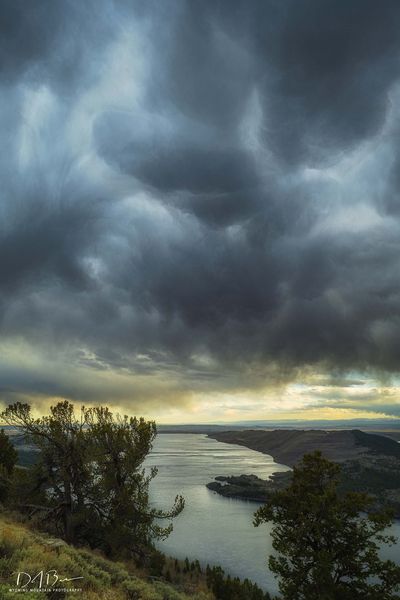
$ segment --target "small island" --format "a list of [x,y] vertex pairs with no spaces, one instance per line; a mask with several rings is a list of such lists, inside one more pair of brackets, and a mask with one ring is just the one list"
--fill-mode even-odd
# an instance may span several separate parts
[[207,484],[207,488],[227,498],[234,498],[262,503],[266,502],[271,492],[284,488],[289,484],[291,477],[291,471],[285,472],[274,473],[269,480],[264,480],[253,474],[249,475],[229,476],[228,477],[220,476],[216,477],[214,481]]

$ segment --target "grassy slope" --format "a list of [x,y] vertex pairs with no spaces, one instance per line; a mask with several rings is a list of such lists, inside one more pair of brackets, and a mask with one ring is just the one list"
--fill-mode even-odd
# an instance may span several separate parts
[[254,430],[220,432],[211,434],[208,436],[222,442],[241,445],[257,451],[271,455],[275,461],[292,467],[307,453],[318,449],[330,460],[341,461],[357,457],[363,450],[356,443],[352,431],[294,430],[279,430],[270,431]]
[[[32,531],[22,524],[0,514],[0,600],[13,600],[21,595],[8,592],[10,587],[15,587],[15,573],[22,571],[36,573],[41,570],[57,569],[59,575],[65,577],[84,576],[84,580],[74,582],[84,589],[82,593],[66,593],[66,598],[84,598],[89,600],[211,600],[215,597],[209,591],[198,589],[202,586],[186,585],[186,593],[179,591],[171,585],[161,581],[146,581],[146,574],[141,574],[129,565],[110,561],[93,552],[69,546],[59,541],[53,540],[44,534]],[[23,594],[23,597],[32,600],[42,600],[53,597],[44,593],[31,592]],[[59,600],[63,598],[63,594],[56,594]]]
[[374,454],[378,454],[400,458],[400,444],[393,439],[390,438],[383,435],[367,433],[359,430],[353,430],[352,433],[357,444],[368,449],[368,451]]
[[222,442],[241,445],[271,455],[275,461],[291,466],[295,465],[302,457],[306,453],[319,449],[327,459],[339,462],[356,459],[362,454],[380,455],[400,458],[400,445],[394,440],[382,435],[372,434],[356,430],[340,430],[336,431],[312,430],[276,430],[270,431],[247,430],[243,431],[233,431],[213,433],[208,436]]

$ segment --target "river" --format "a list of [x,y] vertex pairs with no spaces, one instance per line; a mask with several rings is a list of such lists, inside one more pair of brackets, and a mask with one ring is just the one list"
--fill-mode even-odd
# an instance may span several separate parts
[[[267,556],[272,550],[269,524],[255,529],[252,524],[253,514],[257,507],[256,503],[224,498],[208,490],[205,485],[219,475],[254,474],[265,479],[274,472],[288,470],[286,466],[277,464],[270,456],[236,445],[225,444],[198,434],[158,434],[153,450],[146,461],[146,467],[157,466],[159,471],[150,488],[151,500],[157,507],[168,508],[177,494],[182,494],[186,501],[185,509],[174,522],[174,530],[168,539],[158,544],[161,551],[180,559],[199,560],[202,564],[221,565],[227,573],[242,578],[247,577],[272,593],[277,592],[277,583],[267,567]],[[398,547],[383,550],[386,558],[397,559]],[[396,523],[392,532],[400,538],[400,523]]]

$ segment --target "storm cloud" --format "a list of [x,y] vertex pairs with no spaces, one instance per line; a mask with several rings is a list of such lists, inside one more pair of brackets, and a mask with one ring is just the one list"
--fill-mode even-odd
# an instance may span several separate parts
[[[178,404],[194,393],[225,393],[293,380],[304,369],[397,376],[400,351],[400,36],[400,4],[396,0],[379,3],[374,0],[251,0],[132,2],[121,0],[26,2],[15,0],[1,4],[0,131],[2,141],[0,209],[0,320],[3,350],[3,400],[13,394],[68,397],[75,400],[125,400]],[[101,376],[115,372],[115,394],[109,381],[101,391]],[[23,346],[20,364],[9,357]],[[26,357],[36,353],[41,357],[35,367]]]

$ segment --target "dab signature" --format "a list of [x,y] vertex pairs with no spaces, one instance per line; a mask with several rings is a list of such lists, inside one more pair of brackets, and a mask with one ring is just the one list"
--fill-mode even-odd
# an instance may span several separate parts
[[83,579],[83,576],[68,578],[59,576],[57,570],[53,569],[48,571],[40,570],[36,574],[32,574],[21,571],[17,573],[16,587],[20,589],[23,589],[30,585],[35,584],[35,587],[40,589],[44,587],[49,588],[55,587],[57,584],[69,582]]

